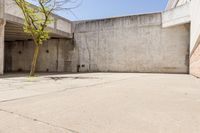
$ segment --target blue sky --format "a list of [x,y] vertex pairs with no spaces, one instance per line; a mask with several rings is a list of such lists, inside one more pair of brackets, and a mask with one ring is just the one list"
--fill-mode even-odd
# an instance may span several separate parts
[[78,7],[72,10],[75,15],[74,15],[70,12],[63,11],[60,15],[66,17],[67,19],[74,20],[94,19],[104,18],[116,16],[122,16],[129,15],[146,13],[159,12],[164,10],[168,1],[169,0],[82,0],[82,4]]

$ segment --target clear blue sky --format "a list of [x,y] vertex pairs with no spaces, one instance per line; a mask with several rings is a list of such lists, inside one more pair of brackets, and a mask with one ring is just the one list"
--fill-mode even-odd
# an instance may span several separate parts
[[69,11],[67,12],[63,11],[62,13],[58,13],[62,16],[66,17],[67,19],[74,20],[94,19],[104,18],[116,16],[121,16],[137,14],[148,13],[155,12],[159,12],[164,10],[168,1],[169,0],[82,0],[82,4],[78,7],[72,10],[75,15],[75,16],[70,12]]

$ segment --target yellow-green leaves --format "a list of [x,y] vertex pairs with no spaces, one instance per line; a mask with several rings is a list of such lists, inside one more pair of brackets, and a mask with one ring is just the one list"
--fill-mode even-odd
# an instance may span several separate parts
[[25,32],[32,35],[33,39],[34,40],[36,45],[42,45],[43,43],[43,41],[47,40],[49,37],[49,33],[46,28],[49,27],[47,26],[53,22],[53,20],[51,16],[52,13],[48,6],[46,6],[46,2],[48,2],[48,0],[38,0],[39,6],[34,6],[30,4],[25,0],[15,0],[16,4],[19,6],[22,11],[24,15],[25,20],[24,25],[24,32]]

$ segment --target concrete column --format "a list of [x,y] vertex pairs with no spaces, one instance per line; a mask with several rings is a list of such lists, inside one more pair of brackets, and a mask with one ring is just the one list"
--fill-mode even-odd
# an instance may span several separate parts
[[0,74],[3,74],[4,72],[4,38],[5,24],[5,20],[0,20]]
[[0,18],[3,18],[4,16],[4,8],[5,4],[4,6],[4,0],[0,0]]

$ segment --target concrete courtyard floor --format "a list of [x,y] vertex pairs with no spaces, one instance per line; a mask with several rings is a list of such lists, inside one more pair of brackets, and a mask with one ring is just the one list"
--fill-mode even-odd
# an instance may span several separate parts
[[74,74],[52,75],[45,75],[35,78],[31,78],[21,75],[8,75],[0,78],[0,133],[200,133],[200,79],[187,75],[163,74],[144,74],[122,73],[92,73],[88,74]]

